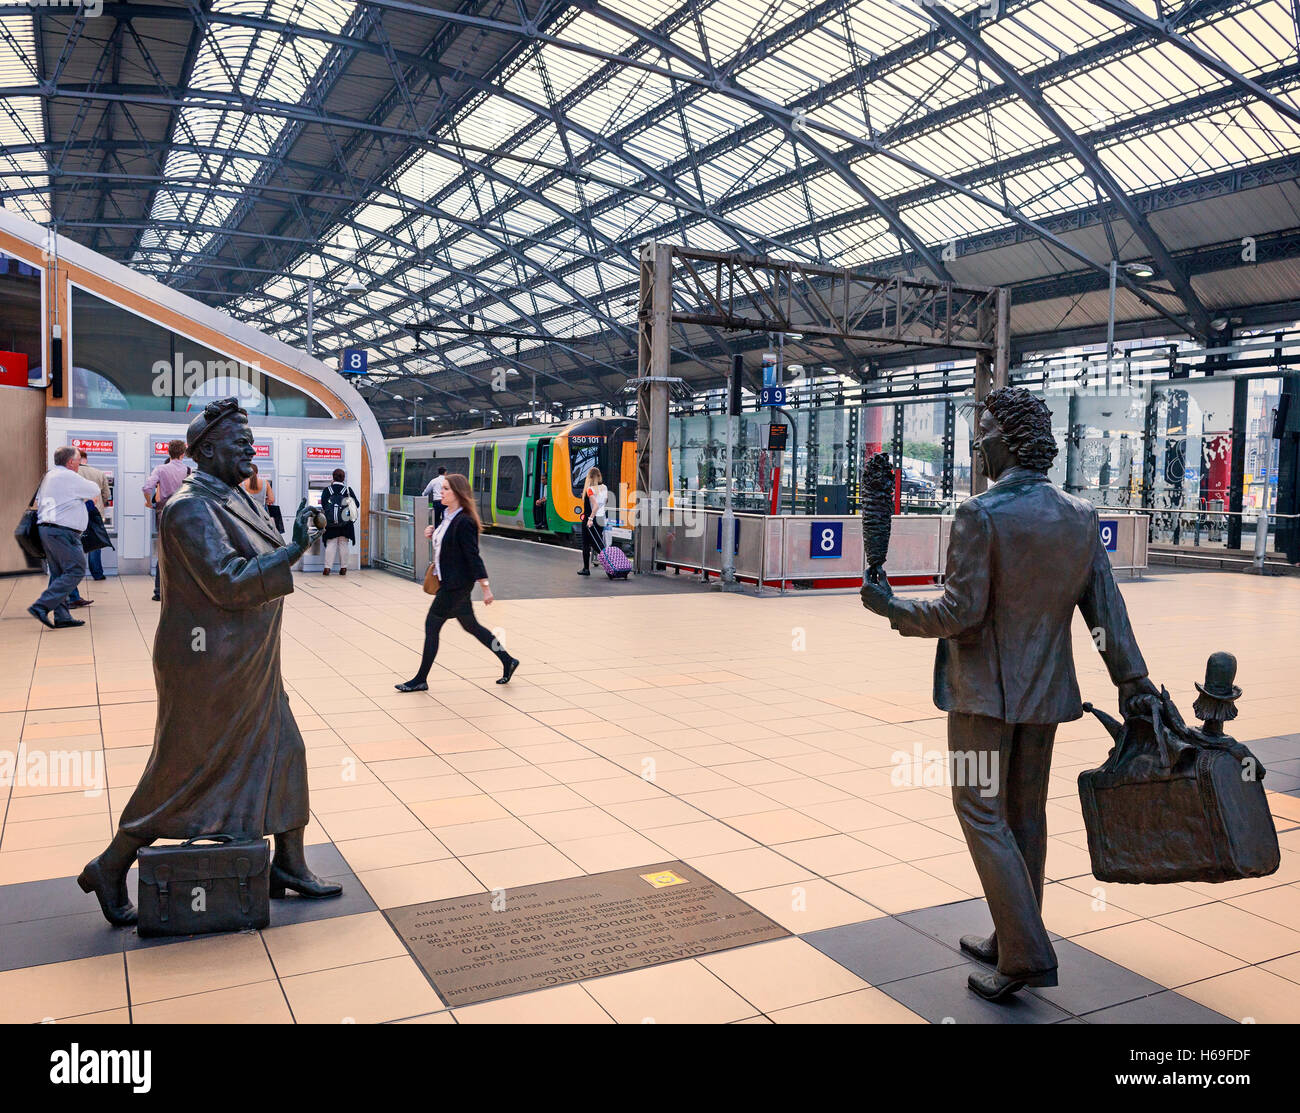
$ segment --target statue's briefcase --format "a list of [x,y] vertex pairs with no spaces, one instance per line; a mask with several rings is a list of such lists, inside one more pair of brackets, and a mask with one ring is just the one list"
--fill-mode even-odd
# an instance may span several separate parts
[[139,850],[138,933],[142,936],[169,936],[246,930],[266,927],[270,923],[269,902],[270,847],[266,839],[235,839],[232,835],[220,834],[191,839],[181,845],[151,846]]
[[1187,727],[1166,693],[1141,700],[1142,710],[1120,723],[1088,704],[1083,705],[1104,723],[1117,742],[1101,767],[1078,774],[1078,782],[1093,872],[1098,880],[1135,883],[1216,882],[1269,875],[1280,867],[1280,850],[1262,782],[1264,768],[1245,746],[1228,737],[1213,737]]

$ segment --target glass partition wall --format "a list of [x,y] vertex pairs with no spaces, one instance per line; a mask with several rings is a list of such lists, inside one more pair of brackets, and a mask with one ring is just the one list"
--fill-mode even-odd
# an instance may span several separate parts
[[[1103,509],[1151,511],[1151,542],[1187,546],[1251,547],[1255,522],[1268,484],[1270,509],[1276,506],[1278,465],[1271,424],[1283,381],[1278,377],[1230,378],[1226,376],[1092,387],[1085,382],[1036,392],[1047,403],[1060,450],[1049,475],[1055,484]],[[877,451],[887,452],[902,471],[902,501],[904,513],[950,512],[971,493],[972,400],[950,397],[879,404],[821,406],[746,413],[734,419],[735,453],[733,504],[739,512],[768,512],[779,470],[779,512],[842,514],[858,512],[858,480],[864,461]],[[673,417],[669,441],[676,494],[685,502],[720,508],[724,501],[726,419],[720,412]],[[784,453],[767,450],[768,426],[773,419],[790,426]],[[1240,513],[1234,513],[1234,491],[1240,494]]]

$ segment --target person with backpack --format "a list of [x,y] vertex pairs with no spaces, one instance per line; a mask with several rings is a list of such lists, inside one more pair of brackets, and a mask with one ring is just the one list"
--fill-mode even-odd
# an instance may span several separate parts
[[339,566],[339,575],[346,575],[348,562],[348,544],[356,544],[355,523],[359,516],[359,501],[353,489],[345,484],[345,471],[339,467],[332,472],[333,482],[322,492],[320,505],[327,522],[323,535],[324,566],[322,574],[328,576],[337,558]]
[[606,514],[608,490],[603,481],[603,475],[597,467],[592,467],[587,474],[584,486],[582,526],[583,554],[583,567],[578,574],[589,577],[591,554],[595,543],[599,542],[598,553],[609,547],[610,533]]

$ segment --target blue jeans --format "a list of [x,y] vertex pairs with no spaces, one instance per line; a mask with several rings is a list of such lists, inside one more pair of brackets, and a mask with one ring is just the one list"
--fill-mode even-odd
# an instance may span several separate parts
[[80,532],[70,528],[43,524],[38,527],[50,574],[50,581],[46,590],[36,601],[35,605],[53,614],[55,620],[67,620],[72,617],[66,603],[76,595],[77,585],[87,572],[86,556],[82,546]]

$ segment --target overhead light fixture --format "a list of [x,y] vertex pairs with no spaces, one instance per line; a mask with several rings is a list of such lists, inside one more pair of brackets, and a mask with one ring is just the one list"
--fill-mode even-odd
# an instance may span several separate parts
[[1227,329],[1230,322],[1228,318],[1224,317],[1218,317],[1210,321],[1210,328],[1216,332],[1221,332]]
[[363,284],[358,276],[354,274],[350,280],[344,287],[344,292],[351,295],[358,296],[367,293],[367,287]]
[[1143,262],[1131,262],[1124,265],[1125,272],[1131,277],[1141,279],[1149,279],[1155,276],[1155,269],[1151,264]]
[[788,340],[798,341],[803,339],[803,334],[798,332],[790,332],[785,334]]

